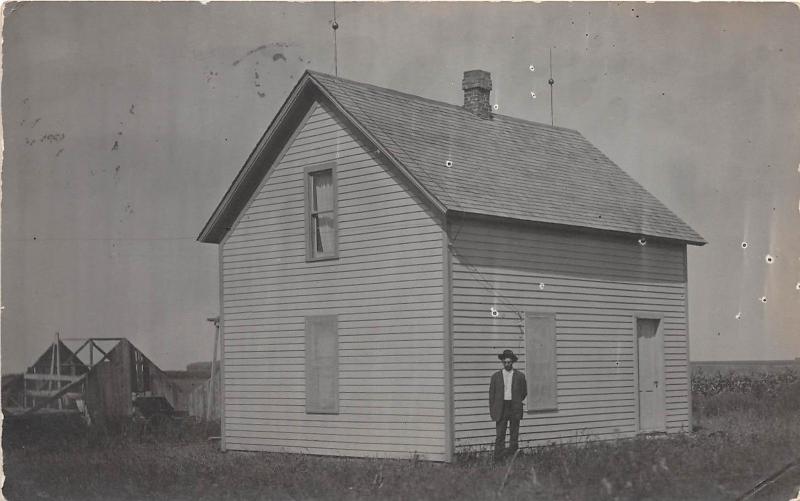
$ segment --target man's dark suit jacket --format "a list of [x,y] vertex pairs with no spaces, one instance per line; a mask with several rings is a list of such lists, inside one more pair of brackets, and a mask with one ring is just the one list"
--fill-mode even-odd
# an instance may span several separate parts
[[[504,398],[504,383],[502,369],[493,374],[490,381],[489,398],[490,415],[492,420],[496,422],[501,419],[502,415]],[[524,374],[513,368],[511,396],[512,396],[512,418],[517,419],[522,419],[523,413],[523,401],[527,395],[527,386]]]

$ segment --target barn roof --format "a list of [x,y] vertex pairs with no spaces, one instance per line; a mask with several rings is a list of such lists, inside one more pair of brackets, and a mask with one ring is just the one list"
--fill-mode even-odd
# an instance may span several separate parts
[[202,241],[219,243],[269,168],[260,158],[273,140],[272,149],[279,149],[280,129],[283,123],[292,123],[291,112],[306,95],[320,96],[369,139],[388,158],[442,211],[489,216],[578,228],[602,230],[669,239],[697,245],[705,244],[703,238],[593,145],[577,131],[495,114],[489,119],[482,119],[462,107],[308,70],[300,80],[198,238]]

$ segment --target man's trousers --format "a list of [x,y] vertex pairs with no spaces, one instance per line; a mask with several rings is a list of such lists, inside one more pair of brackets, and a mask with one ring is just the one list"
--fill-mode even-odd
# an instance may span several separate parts
[[518,446],[520,419],[517,419],[512,416],[511,401],[504,401],[502,416],[496,423],[496,437],[494,455],[497,460],[505,453],[505,439],[507,430],[510,423],[510,439],[508,451],[512,452],[516,451]]

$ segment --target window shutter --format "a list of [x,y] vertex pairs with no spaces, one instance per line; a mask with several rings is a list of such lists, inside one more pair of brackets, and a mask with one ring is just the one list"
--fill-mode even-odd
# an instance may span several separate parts
[[306,317],[306,365],[305,369],[306,379],[306,413],[323,413],[338,414],[339,410],[338,391],[338,344],[337,317],[333,315]]
[[555,314],[531,312],[526,312],[525,319],[525,340],[526,376],[528,389],[527,406],[528,411],[549,411],[557,409],[556,320]]

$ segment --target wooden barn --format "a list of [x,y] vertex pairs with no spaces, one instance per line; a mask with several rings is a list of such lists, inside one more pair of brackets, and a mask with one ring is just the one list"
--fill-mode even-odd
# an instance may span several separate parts
[[89,375],[85,396],[87,404],[92,412],[107,419],[115,419],[126,418],[132,415],[134,410],[134,400],[139,397],[163,396],[174,409],[178,409],[179,390],[165,373],[125,338],[121,340],[106,354],[103,361],[94,365]]
[[304,73],[233,182],[199,236],[199,241],[218,244],[223,342],[223,448],[353,456],[412,457],[448,461],[460,451],[491,446],[496,431],[488,412],[488,378],[501,367],[497,354],[508,347],[521,356],[517,366],[527,374],[529,392],[520,437],[523,446],[687,430],[690,425],[689,345],[687,315],[687,245],[704,245],[704,239],[576,131],[495,114],[490,106],[491,79],[488,72],[476,70],[463,74],[464,106],[458,106],[319,73]]
[[[92,423],[125,420],[133,414],[135,400],[140,397],[163,397],[175,409],[179,410],[180,390],[167,375],[125,338],[94,338],[57,340],[22,374],[3,385],[3,412],[10,416],[23,416],[45,411],[74,412],[86,413]],[[65,341],[73,344],[74,349],[69,348]]]

